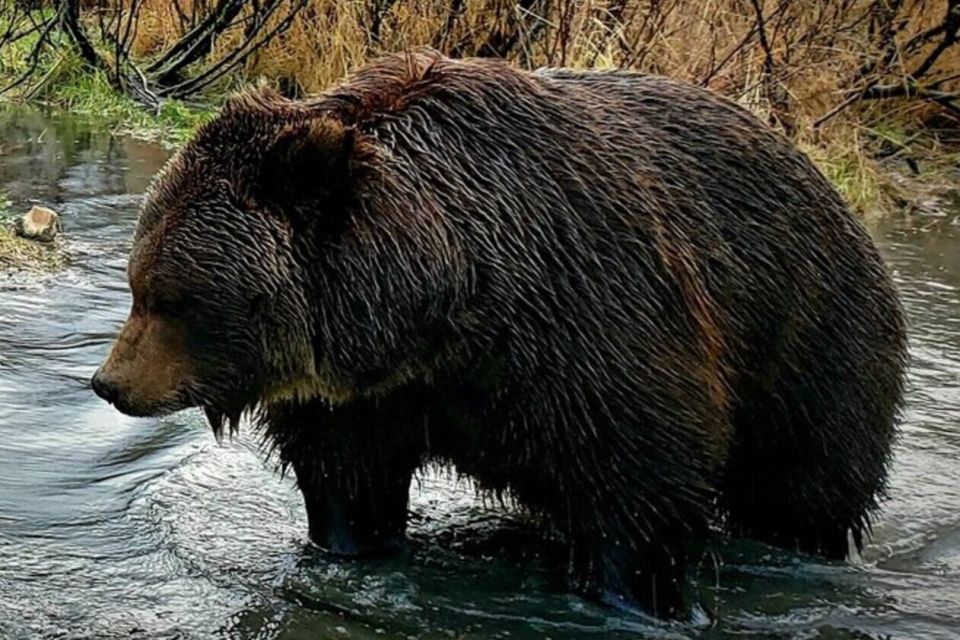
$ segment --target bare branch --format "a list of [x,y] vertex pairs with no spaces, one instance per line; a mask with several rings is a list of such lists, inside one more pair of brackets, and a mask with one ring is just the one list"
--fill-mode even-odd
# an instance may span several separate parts
[[18,77],[6,86],[0,89],[0,95],[8,92],[23,84],[31,77],[38,67],[43,49],[48,43],[53,29],[56,25],[58,21],[55,15],[47,19],[37,40],[27,57],[29,61],[27,69]]
[[228,27],[242,10],[244,5],[244,0],[220,0],[212,13],[186,34],[159,58],[145,68],[145,72],[157,78],[158,84],[165,84],[187,66],[197,61],[209,53],[214,39]]
[[[247,59],[250,55],[265,45],[274,37],[288,28],[297,14],[310,0],[296,0],[290,8],[287,14],[277,25],[258,40],[249,40],[200,74],[190,79],[169,87],[164,87],[157,92],[160,96],[185,97],[203,89],[221,78]],[[263,18],[264,23],[283,2],[277,1],[267,9]]]

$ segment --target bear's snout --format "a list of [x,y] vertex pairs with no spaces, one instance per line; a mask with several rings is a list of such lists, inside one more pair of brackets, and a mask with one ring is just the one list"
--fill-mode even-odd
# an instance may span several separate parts
[[91,378],[90,385],[95,393],[125,414],[133,416],[152,416],[170,413],[193,405],[185,391],[194,379],[192,361],[184,347],[182,333],[175,324],[161,318],[133,314],[125,323],[106,360]]
[[106,376],[102,374],[102,368],[97,370],[91,379],[90,384],[93,391],[101,398],[113,405],[119,398],[119,388],[114,381],[111,380]]
[[112,405],[123,414],[136,417],[146,417],[164,414],[183,408],[180,397],[175,391],[164,396],[153,398],[144,396],[141,390],[124,386],[122,382],[105,371],[106,365],[96,371],[90,381],[90,387],[99,397]]

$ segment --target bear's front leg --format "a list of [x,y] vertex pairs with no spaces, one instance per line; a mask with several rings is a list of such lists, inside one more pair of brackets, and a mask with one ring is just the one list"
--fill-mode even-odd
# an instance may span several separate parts
[[388,554],[401,548],[405,534],[410,480],[425,450],[425,423],[422,413],[389,401],[362,400],[332,409],[322,401],[271,409],[268,416],[267,433],[276,443],[282,460],[293,468],[305,502],[311,540],[319,546],[335,554],[347,556],[367,556]]
[[[371,556],[386,555],[397,551],[402,547],[406,528],[409,488],[413,469],[396,466],[383,466],[377,471],[364,465],[355,470],[346,469],[316,460],[299,460],[293,464],[307,512],[310,538],[315,544],[332,553],[345,556]],[[337,449],[331,448],[330,455],[336,455]]]
[[596,532],[571,541],[570,556],[570,577],[573,590],[591,598],[595,598],[615,607],[625,609],[637,609],[661,618],[675,618],[684,614],[686,610],[685,586],[686,580],[686,558],[691,546],[685,536],[676,532],[672,535],[666,534],[658,540],[642,541]]

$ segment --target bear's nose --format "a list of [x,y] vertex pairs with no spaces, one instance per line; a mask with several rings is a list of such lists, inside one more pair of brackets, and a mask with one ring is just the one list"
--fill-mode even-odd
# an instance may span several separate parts
[[103,399],[112,404],[117,400],[119,393],[117,386],[104,376],[102,375],[101,370],[97,370],[91,380],[91,387],[96,394]]

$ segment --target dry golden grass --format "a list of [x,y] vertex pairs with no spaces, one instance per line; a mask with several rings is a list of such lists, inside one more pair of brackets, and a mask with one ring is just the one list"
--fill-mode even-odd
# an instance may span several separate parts
[[[177,15],[170,0],[144,0],[137,22],[137,31],[131,52],[134,56],[142,58],[162,51],[177,41],[183,35],[183,27],[180,21],[176,19]],[[193,12],[195,8],[191,0],[181,0],[180,5],[184,11]]]
[[[838,104],[861,64],[878,54],[882,41],[869,17],[881,6],[900,6],[893,21],[907,26],[893,38],[901,48],[917,34],[941,22],[949,0],[805,0],[756,0],[764,18],[771,62],[756,33],[757,14],[752,0],[518,0],[310,0],[288,30],[249,59],[246,74],[291,80],[305,93],[320,91],[372,57],[388,52],[427,46],[460,56],[500,54],[525,66],[628,67],[702,82],[760,111],[787,107],[799,125],[808,124]],[[171,46],[185,31],[183,18],[212,4],[201,0],[143,0],[132,53],[141,58]],[[229,53],[242,37],[239,27],[222,35],[215,44],[214,59]],[[960,47],[941,57],[934,70],[942,76],[960,70]],[[935,42],[913,51],[902,51],[902,72],[928,55]]]
[[[791,135],[806,148],[832,151],[820,155],[827,159],[861,155],[859,149],[877,128],[913,130],[944,111],[934,103],[912,100],[857,101],[817,124],[868,82],[895,85],[923,63],[939,39],[911,48],[915,36],[943,22],[949,0],[535,0],[310,0],[287,30],[248,59],[243,75],[246,81],[264,78],[310,94],[321,90],[370,59],[384,53],[429,46],[456,56],[501,55],[523,66],[620,67],[664,74],[703,84],[731,97]],[[213,5],[209,0],[143,0],[132,53],[143,58],[172,46],[184,31],[183,16]],[[923,79],[932,81],[960,73],[960,46],[954,46],[938,59]],[[213,61],[226,55],[243,40],[240,27],[225,32],[214,44]],[[854,164],[838,161],[838,165],[856,167],[856,181],[871,180],[878,171],[862,157]],[[897,54],[872,75],[859,71],[889,48]],[[858,184],[846,194],[856,202],[859,193],[880,192],[876,185]],[[960,81],[954,79],[938,88],[960,90]],[[899,26],[885,37],[883,24]],[[764,26],[759,38],[758,9]]]

